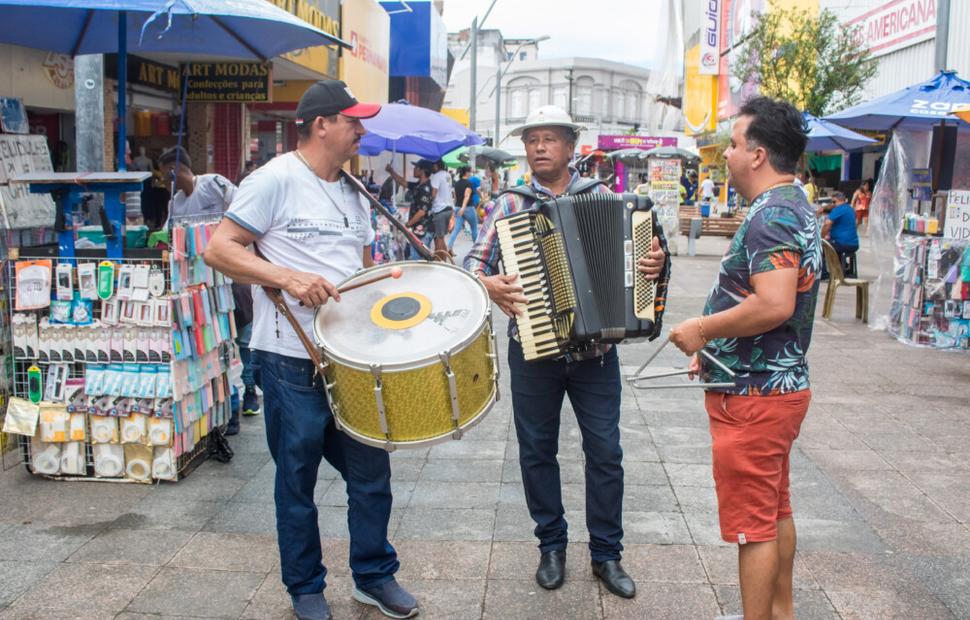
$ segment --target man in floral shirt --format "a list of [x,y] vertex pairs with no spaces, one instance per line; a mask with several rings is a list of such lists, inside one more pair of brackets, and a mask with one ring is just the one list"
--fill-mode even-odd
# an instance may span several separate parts
[[724,152],[731,182],[752,207],[725,254],[702,316],[685,321],[673,329],[669,338],[686,354],[695,355],[690,368],[714,382],[731,382],[727,374],[710,364],[699,365],[696,353],[703,348],[736,374],[736,387],[708,390],[705,405],[710,418],[714,474],[722,539],[739,545],[740,586],[745,620],[792,618],[792,572],[796,537],[789,497],[789,453],[808,408],[811,395],[806,355],[811,337],[822,259],[819,232],[814,211],[795,182],[795,170],[807,142],[802,116],[792,105],[759,96],[743,106],[733,128],[730,147]]

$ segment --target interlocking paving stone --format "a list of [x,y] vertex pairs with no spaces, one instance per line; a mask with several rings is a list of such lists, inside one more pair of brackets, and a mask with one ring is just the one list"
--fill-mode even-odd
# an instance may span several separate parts
[[265,574],[257,573],[163,567],[126,607],[128,611],[146,613],[217,617],[240,617],[261,585],[266,578]]
[[172,567],[265,573],[274,569],[278,563],[277,541],[275,536],[269,535],[198,532],[188,541],[171,560],[168,565]]
[[[184,531],[169,530],[117,529],[112,528],[104,530],[71,555],[66,561],[91,564],[114,565],[129,565],[133,564],[159,566],[166,564],[192,538],[192,534]],[[77,570],[88,570],[85,566]]]
[[54,561],[36,561],[32,562],[22,561],[0,561],[0,601],[0,609],[11,603],[32,586],[60,565]]
[[79,527],[75,528],[49,527],[42,523],[33,523],[24,525],[14,525],[6,528],[0,537],[0,560],[21,561],[48,561],[59,562],[64,560],[104,529],[104,525]]
[[110,526],[114,528],[139,529],[180,530],[192,532],[202,529],[206,522],[226,507],[226,502],[186,500],[175,498],[157,498],[149,496],[143,499],[132,507],[126,513],[118,516]]
[[624,599],[611,594],[600,584],[600,589],[604,613],[602,617],[607,619],[648,618],[655,619],[712,618],[718,614],[717,601],[710,585],[704,584],[693,584],[648,582],[638,583],[637,596],[633,599]]
[[600,619],[602,615],[598,586],[593,581],[577,580],[567,581],[561,588],[551,591],[544,590],[536,584],[534,579],[527,580],[488,580],[483,618],[490,619],[498,619],[519,618],[523,619],[566,618],[581,620]]
[[495,523],[496,510],[491,509],[410,508],[403,513],[395,535],[397,539],[408,540],[453,540],[488,541],[492,540]]
[[[388,532],[402,562],[397,578],[418,597],[425,618],[707,618],[740,611],[736,547],[720,541],[711,465],[708,421],[700,390],[639,391],[623,385],[620,424],[624,454],[624,566],[638,584],[638,597],[630,602],[607,593],[590,572],[586,522],[585,463],[580,428],[568,398],[563,405],[558,456],[569,537],[566,586],[556,593],[540,589],[533,579],[540,553],[524,498],[502,336],[503,400],[461,441],[391,453],[394,506]],[[799,619],[911,617],[916,618],[970,618],[970,486],[970,405],[966,402],[965,359],[906,347],[852,319],[852,296],[840,297],[834,320],[817,320],[811,351],[813,401],[791,456],[791,492],[800,542],[795,571],[795,609]],[[262,417],[244,419],[242,433],[230,440],[237,457],[228,465],[208,461],[180,483],[157,485],[59,483],[36,478],[17,466],[0,475],[0,618],[111,618],[129,620],[189,617],[293,618],[288,595],[280,580],[273,493],[276,468],[267,453]],[[327,595],[338,618],[380,618],[378,610],[353,602],[345,490],[339,474],[325,461],[319,468],[316,498],[323,554],[328,570]],[[701,310],[726,240],[701,238],[697,258],[677,257],[665,322],[672,326]],[[658,344],[621,345],[623,373],[633,373]],[[659,355],[655,366],[685,366],[686,358],[672,347]],[[102,593],[98,588],[116,575],[118,587]],[[505,317],[496,312],[495,330],[505,332]],[[872,264],[864,248],[860,262],[864,270]]]
[[160,567],[132,565],[91,565],[82,569],[78,565],[61,564],[32,587],[7,610],[11,617],[55,618],[76,615],[80,617],[109,617],[122,611],[128,603],[154,578]]

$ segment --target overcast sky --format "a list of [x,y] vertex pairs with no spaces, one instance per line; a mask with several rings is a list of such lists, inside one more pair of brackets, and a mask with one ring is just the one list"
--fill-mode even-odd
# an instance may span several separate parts
[[[500,29],[506,38],[526,38],[547,35],[552,39],[540,43],[540,58],[583,56],[604,58],[655,69],[667,44],[666,33],[660,31],[666,27],[666,0],[496,0],[495,6],[483,27]],[[443,17],[450,33],[469,27],[475,16],[482,17],[492,0],[445,0]]]

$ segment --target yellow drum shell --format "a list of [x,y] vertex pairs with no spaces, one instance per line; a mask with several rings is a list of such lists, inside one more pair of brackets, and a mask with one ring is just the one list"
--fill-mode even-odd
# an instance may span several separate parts
[[[382,372],[382,395],[386,411],[388,430],[393,444],[400,447],[416,446],[452,438],[453,426],[449,385],[442,363],[407,370]],[[342,429],[364,443],[385,447],[387,442],[381,428],[375,394],[375,378],[370,372],[359,370],[328,359],[327,382],[333,385],[331,395],[335,414]],[[490,355],[492,343],[491,329],[487,326],[465,350],[451,355],[450,364],[456,380],[460,415],[459,426],[463,431],[480,421],[490,409],[497,396]]]

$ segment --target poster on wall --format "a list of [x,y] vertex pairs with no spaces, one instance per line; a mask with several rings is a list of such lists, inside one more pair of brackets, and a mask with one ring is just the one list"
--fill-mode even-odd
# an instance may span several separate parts
[[55,216],[54,202],[49,194],[30,194],[28,185],[23,183],[9,184],[10,178],[22,174],[36,172],[52,172],[53,170],[46,137],[41,135],[0,135],[0,213],[3,219],[1,227],[9,229],[48,227],[53,225]]
[[650,186],[650,198],[656,205],[669,206],[678,206],[680,201],[680,189],[681,163],[679,159],[650,159],[648,163],[648,171]]

